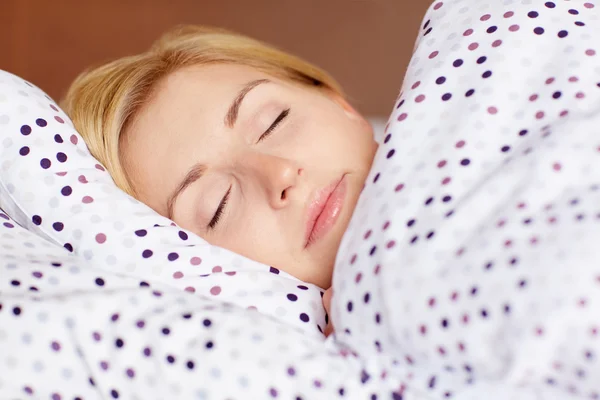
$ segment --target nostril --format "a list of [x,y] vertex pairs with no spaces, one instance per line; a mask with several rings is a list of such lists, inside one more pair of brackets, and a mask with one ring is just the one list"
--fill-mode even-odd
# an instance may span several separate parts
[[281,200],[285,200],[286,198],[286,190],[283,190],[281,193]]

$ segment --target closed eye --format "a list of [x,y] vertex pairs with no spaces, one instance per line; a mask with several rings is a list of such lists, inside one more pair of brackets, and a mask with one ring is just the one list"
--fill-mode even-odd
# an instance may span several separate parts
[[228,190],[222,199],[213,217],[207,226],[207,230],[214,230],[218,223],[223,213],[228,201],[231,191],[232,186],[230,186]]
[[292,108],[288,108],[280,113],[273,123],[260,137],[257,142],[257,143],[261,141],[270,135],[275,129],[288,115],[291,109]]

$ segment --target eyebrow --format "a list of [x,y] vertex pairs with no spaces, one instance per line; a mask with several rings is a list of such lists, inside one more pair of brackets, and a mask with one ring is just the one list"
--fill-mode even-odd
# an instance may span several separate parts
[[[167,217],[172,220],[174,205],[179,195],[188,187],[202,177],[206,169],[205,165],[198,163],[189,169],[184,178],[169,197],[167,201]],[[227,111],[224,121],[226,127],[233,128],[235,125],[239,112],[240,107],[247,94],[253,89],[261,84],[272,82],[268,79],[258,79],[249,82],[240,90]]]

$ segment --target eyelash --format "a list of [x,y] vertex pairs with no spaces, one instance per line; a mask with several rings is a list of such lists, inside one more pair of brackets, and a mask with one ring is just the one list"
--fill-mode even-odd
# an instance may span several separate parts
[[284,119],[288,116],[291,109],[292,108],[288,108],[281,112],[281,113],[275,120],[271,126],[262,134],[258,140],[258,142],[260,142],[271,134]]
[[223,198],[220,203],[213,217],[209,223],[208,226],[208,230],[212,230],[216,227],[228,201],[231,191],[231,185]]
[[[224,211],[228,201],[231,191],[231,185],[223,198],[220,203],[213,217],[208,225],[208,230],[214,230],[218,223]],[[288,108],[280,113],[271,126],[262,134],[258,140],[259,142],[268,137],[277,127],[289,114],[291,108]]]

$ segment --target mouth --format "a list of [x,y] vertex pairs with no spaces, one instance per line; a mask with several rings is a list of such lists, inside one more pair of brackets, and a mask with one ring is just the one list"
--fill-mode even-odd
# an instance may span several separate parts
[[342,210],[345,201],[347,184],[345,179],[346,173],[340,178],[315,193],[308,208],[305,238],[305,249],[317,242],[329,233],[334,226]]

